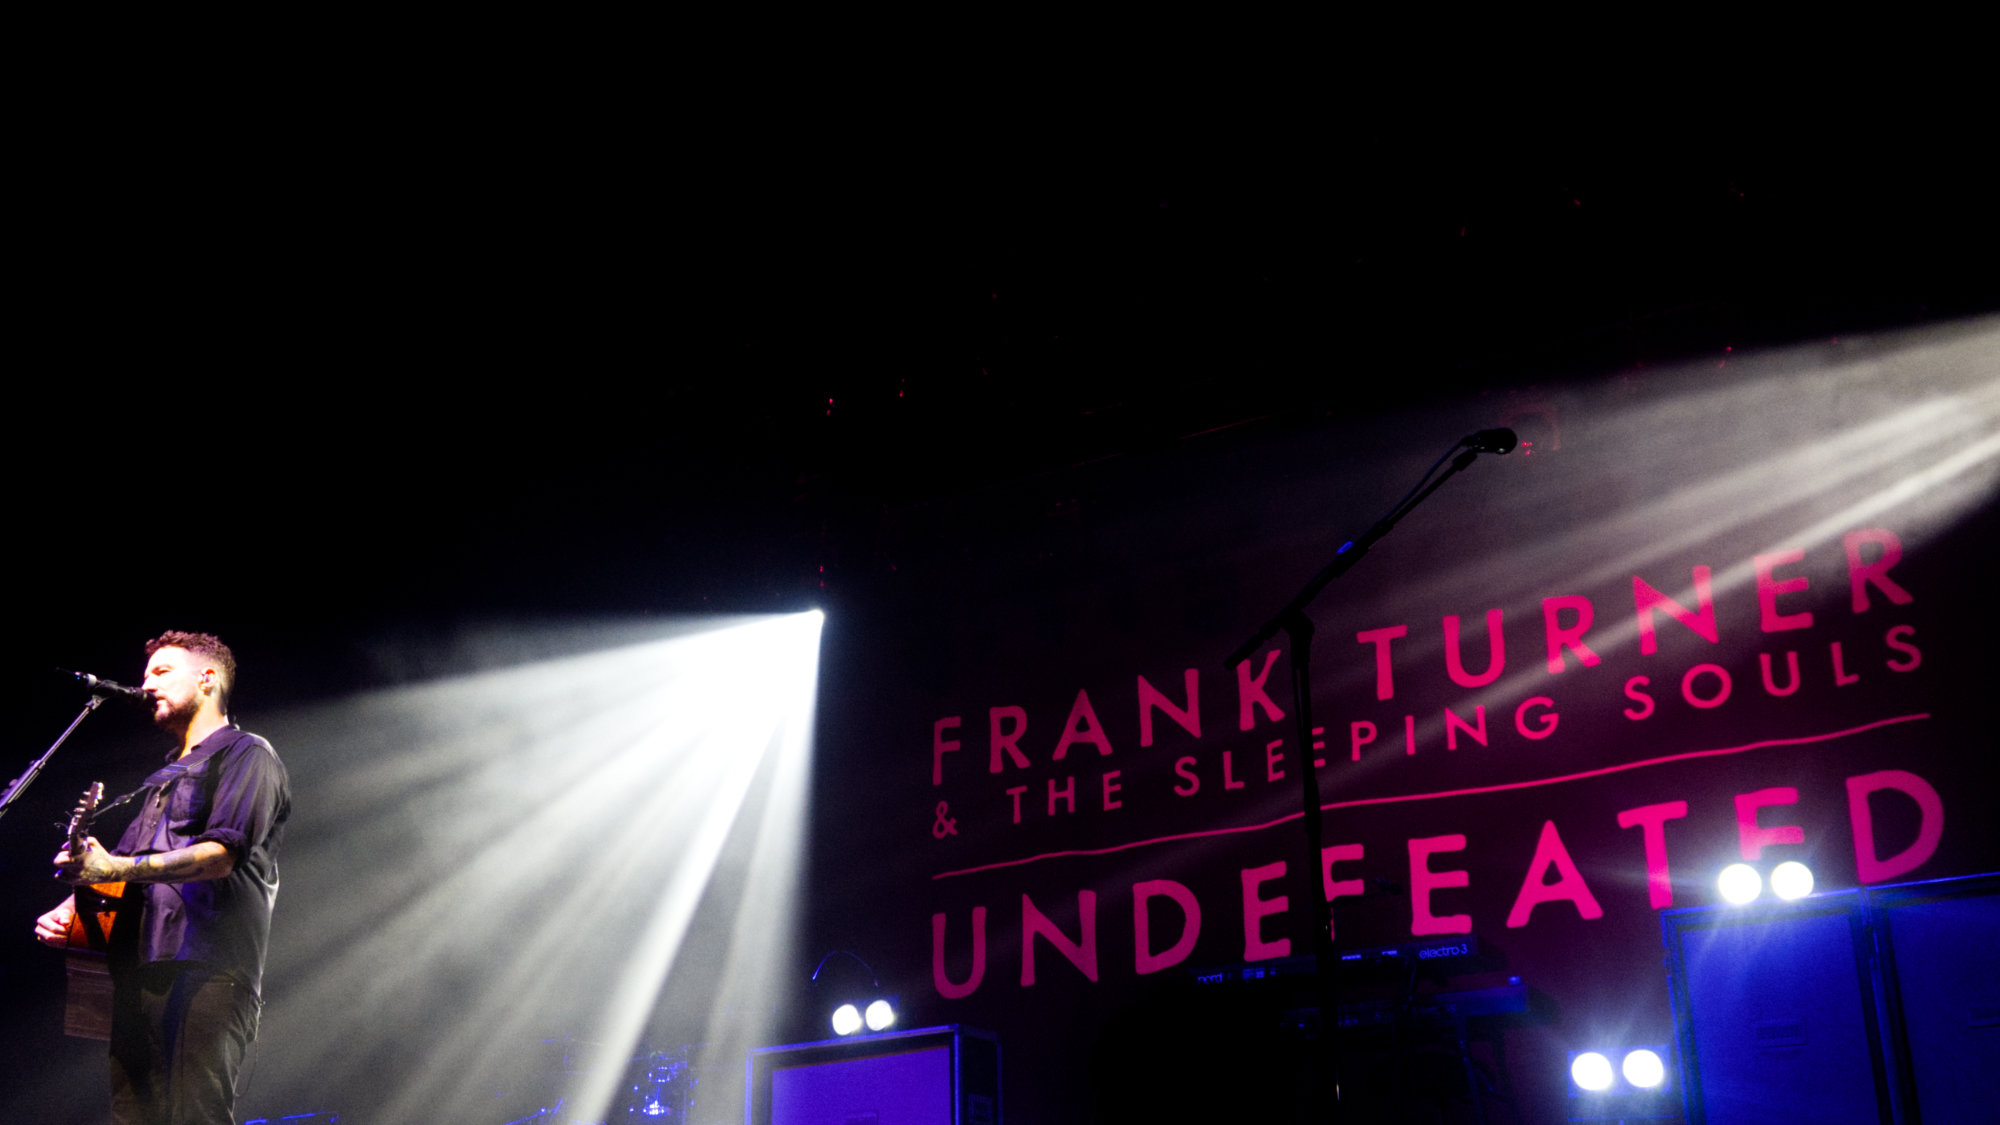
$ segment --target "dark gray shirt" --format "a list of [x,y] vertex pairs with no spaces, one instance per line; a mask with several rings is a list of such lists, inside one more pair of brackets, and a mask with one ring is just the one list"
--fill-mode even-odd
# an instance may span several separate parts
[[260,989],[279,874],[275,857],[291,804],[287,772],[267,740],[233,727],[221,728],[148,779],[141,806],[115,851],[126,856],[157,854],[212,840],[229,848],[235,865],[222,879],[131,885],[112,936],[111,963],[114,971],[159,962],[198,963],[233,976],[255,992]]

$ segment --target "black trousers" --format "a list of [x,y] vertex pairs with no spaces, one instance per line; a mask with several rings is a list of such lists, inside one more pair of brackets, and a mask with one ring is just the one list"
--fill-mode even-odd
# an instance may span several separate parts
[[260,1003],[254,993],[231,976],[197,965],[155,964],[115,976],[113,1018],[109,1059],[112,1119],[114,1125],[231,1125],[243,1061],[257,1033]]

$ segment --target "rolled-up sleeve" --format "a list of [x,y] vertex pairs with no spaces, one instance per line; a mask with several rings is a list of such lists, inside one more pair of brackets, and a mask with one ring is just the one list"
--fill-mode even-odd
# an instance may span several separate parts
[[224,759],[210,765],[220,771],[208,810],[207,825],[190,842],[214,841],[222,844],[230,851],[233,861],[240,866],[254,849],[270,846],[272,836],[282,822],[289,798],[286,771],[268,744],[255,738],[242,740]]

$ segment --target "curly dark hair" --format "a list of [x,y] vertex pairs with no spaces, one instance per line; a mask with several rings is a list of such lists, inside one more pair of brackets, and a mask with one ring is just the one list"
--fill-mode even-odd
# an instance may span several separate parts
[[147,642],[144,653],[149,660],[161,648],[178,647],[194,655],[204,663],[213,666],[220,675],[218,702],[222,714],[227,715],[235,677],[236,664],[231,648],[219,638],[211,634],[180,631],[168,631]]

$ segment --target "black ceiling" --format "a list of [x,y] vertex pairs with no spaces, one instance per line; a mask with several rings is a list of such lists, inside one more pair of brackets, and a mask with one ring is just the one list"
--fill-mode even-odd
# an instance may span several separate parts
[[8,461],[40,630],[151,628],[159,617],[315,633],[483,613],[777,608],[811,595],[825,566],[867,557],[851,540],[910,510],[1220,429],[1320,413],[1451,402],[1487,388],[1662,366],[1681,357],[1990,311],[1990,179],[1906,142],[1819,147],[1839,130],[1714,141],[1686,128],[1666,142],[1632,121],[1577,122],[1529,140],[1496,118],[1254,116],[1134,103],[1079,116],[920,113],[885,118],[807,107],[778,120],[653,121],[473,115],[370,134],[336,129],[337,111],[221,177],[184,152],[142,194],[55,176],[47,193],[66,223],[27,316],[36,396],[20,405]]

